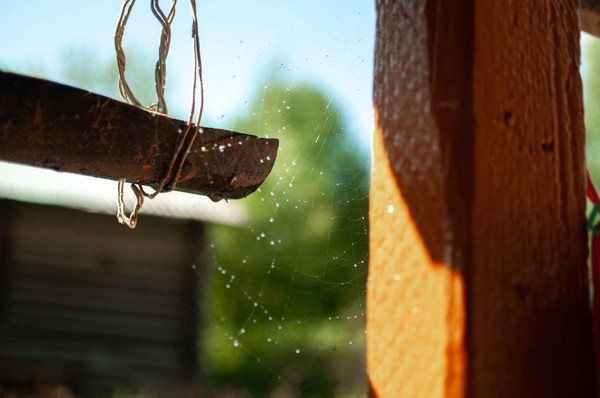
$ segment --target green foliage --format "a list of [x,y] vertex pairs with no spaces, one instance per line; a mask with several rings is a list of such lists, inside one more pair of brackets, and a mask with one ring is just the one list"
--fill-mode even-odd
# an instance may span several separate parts
[[304,396],[348,396],[352,390],[364,394],[364,302],[367,249],[367,162],[345,132],[340,114],[326,96],[314,87],[305,86],[289,89],[280,84],[272,84],[258,95],[250,112],[236,123],[235,130],[262,136],[277,136],[280,140],[280,149],[274,170],[258,192],[244,200],[249,209],[249,226],[239,229],[217,227],[212,230],[217,265],[207,287],[211,292],[206,300],[207,328],[205,335],[205,368],[213,382],[213,393],[231,390],[257,396],[267,396],[275,391]]
[[587,164],[596,186],[600,186],[600,40],[596,38],[586,38],[583,42],[582,50],[585,68],[583,75],[584,91],[585,126],[586,126],[586,152]]
[[[201,280],[204,331],[201,336],[200,349],[208,392],[207,396],[270,396],[336,397],[363,396],[366,389],[364,341],[368,187],[367,160],[345,129],[340,113],[329,98],[316,88],[308,86],[291,88],[275,83],[258,92],[246,116],[236,121],[235,130],[247,133],[280,138],[280,148],[273,172],[260,189],[243,201],[249,210],[247,226],[240,228],[215,226],[210,229],[209,242],[214,242],[214,265],[209,261],[206,279]],[[117,98],[115,62],[99,62],[94,52],[74,47],[65,51],[60,81]],[[154,102],[153,72],[142,70],[134,53],[128,66],[130,85],[143,103]],[[153,63],[142,59],[144,66]]]
[[[87,90],[96,93],[121,100],[117,85],[118,77],[118,70],[115,58],[108,59],[98,54],[94,49],[84,45],[69,45],[62,50],[57,70],[49,70],[48,65],[40,64],[24,65],[17,72],[55,81]],[[148,105],[156,101],[154,81],[153,61],[134,49],[127,52],[127,64],[126,75],[130,86],[139,100],[144,104]]]

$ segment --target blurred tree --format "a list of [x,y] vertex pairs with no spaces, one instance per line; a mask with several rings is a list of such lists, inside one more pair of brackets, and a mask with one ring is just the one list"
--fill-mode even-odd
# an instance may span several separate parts
[[213,383],[213,394],[230,389],[259,397],[274,394],[288,396],[347,396],[354,391],[363,396],[365,389],[364,340],[364,300],[367,258],[368,166],[364,153],[345,132],[340,113],[323,93],[314,87],[303,86],[290,89],[277,83],[265,87],[256,98],[247,116],[237,120],[235,130],[262,136],[276,131],[280,141],[280,149],[274,170],[260,190],[245,200],[250,218],[248,227],[241,229],[218,227],[213,230],[217,266],[207,287],[210,295],[205,299],[208,328],[205,337],[205,366]]
[[[49,64],[33,63],[19,67],[17,73],[25,74],[62,83],[80,88],[113,98],[121,100],[117,84],[118,75],[116,58],[107,58],[98,54],[95,49],[83,44],[71,44],[62,49],[59,62],[55,65]],[[127,53],[127,74],[128,81],[137,98],[144,104],[149,104],[156,101],[154,81],[154,63],[146,54],[139,52],[134,48]]]
[[[62,63],[61,74],[67,83],[76,82],[79,87],[113,98],[121,100],[117,84],[118,76],[116,58],[112,58],[108,61],[100,57],[91,47],[81,46],[69,46],[63,52],[63,59],[72,61]],[[127,67],[126,72],[127,80],[134,93],[141,103],[147,106],[156,101],[154,81],[154,64],[148,55],[133,48],[127,51]]]
[[[271,84],[258,92],[247,113],[235,123],[234,130],[261,136],[270,135],[280,137],[280,149],[273,173],[257,192],[243,201],[249,210],[248,226],[243,228],[212,227],[207,238],[215,246],[215,266],[207,270],[208,278],[201,283],[203,288],[202,317],[206,326],[200,348],[211,397],[232,392],[240,396],[363,396],[366,386],[364,345],[365,317],[365,287],[367,263],[368,160],[365,153],[345,130],[342,118],[332,99],[315,87],[307,86],[288,88],[281,83]],[[39,75],[112,97],[118,98],[116,64],[100,60],[94,52],[81,47],[66,48],[59,76],[50,76],[42,71]],[[143,103],[155,101],[153,71],[141,69],[140,63],[153,66],[149,59],[133,54],[130,68],[133,89]]]
[[583,64],[585,69],[583,76],[586,137],[586,155],[588,167],[597,187],[600,186],[600,39],[586,35],[582,41]]

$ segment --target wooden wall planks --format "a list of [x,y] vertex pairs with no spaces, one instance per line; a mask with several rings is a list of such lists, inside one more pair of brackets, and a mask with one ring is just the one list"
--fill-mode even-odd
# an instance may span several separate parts
[[193,383],[197,377],[197,326],[198,318],[197,273],[202,267],[203,242],[189,236],[199,234],[189,223],[149,217],[134,234],[117,224],[112,216],[85,213],[61,208],[2,201],[1,205],[9,215],[7,223],[3,224],[7,241],[4,264],[6,293],[3,297],[4,316],[0,325],[0,366],[3,379],[12,372],[21,372],[20,377],[36,378],[35,369],[56,368],[71,376],[62,382],[70,383],[85,396],[99,389],[148,385],[173,388]]

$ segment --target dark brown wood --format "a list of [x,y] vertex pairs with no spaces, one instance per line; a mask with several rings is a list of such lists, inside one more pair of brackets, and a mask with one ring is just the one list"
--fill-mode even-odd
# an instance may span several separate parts
[[474,146],[474,181],[471,270],[467,279],[468,313],[467,317],[469,393],[471,397],[595,397],[595,378],[587,260],[587,234],[585,228],[585,141],[580,64],[580,27],[578,11],[579,2],[575,0],[495,0],[476,2],[475,13],[474,84],[473,111],[476,122]]
[[[186,122],[174,119],[83,90],[48,81],[0,71],[0,159],[7,161],[104,178],[115,179],[124,178],[128,181],[152,186],[163,174],[172,156],[180,132],[185,130]],[[270,173],[277,155],[278,140],[261,138],[225,130],[204,127],[196,139],[177,185],[177,189],[206,195],[214,200],[245,197],[256,189]]]
[[595,36],[600,37],[600,0],[582,0],[580,8],[580,17],[581,29],[587,33]]
[[597,12],[600,13],[600,0],[581,0],[581,8],[584,9]]

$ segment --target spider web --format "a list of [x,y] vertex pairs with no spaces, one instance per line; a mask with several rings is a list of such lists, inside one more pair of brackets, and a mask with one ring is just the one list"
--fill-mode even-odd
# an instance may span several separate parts
[[[204,367],[218,381],[214,388],[217,393],[286,396],[363,396],[366,390],[365,353],[365,285],[367,269],[368,131],[360,128],[360,121],[344,113],[343,96],[364,97],[363,112],[370,118],[370,90],[359,83],[361,78],[344,82],[342,90],[327,81],[329,70],[349,70],[368,61],[372,54],[358,52],[354,49],[362,40],[369,41],[371,37],[357,37],[355,28],[334,39],[327,25],[313,26],[311,32],[315,37],[312,42],[326,41],[330,45],[319,54],[296,52],[290,44],[271,50],[275,45],[269,41],[266,49],[253,52],[256,64],[261,66],[254,88],[250,88],[241,109],[230,114],[220,113],[218,122],[238,131],[280,139],[280,150],[273,172],[258,192],[247,198],[249,226],[236,230],[216,229],[209,257],[215,264],[205,283],[204,313],[210,314],[204,337]],[[348,26],[356,26],[364,11],[354,10],[348,14]],[[249,58],[244,57],[237,61],[235,79]],[[238,46],[253,46],[245,35]],[[242,377],[243,383],[232,382]],[[253,375],[250,381],[243,375]]]
[[[284,89],[277,85],[270,91],[261,91],[256,115],[237,122],[248,131],[270,129],[281,139],[281,149],[272,175],[252,198],[248,198],[249,225],[241,230],[215,231],[212,257],[217,267],[205,289],[214,293],[204,301],[209,304],[205,311],[214,315],[207,332],[208,361],[216,373],[228,371],[228,360],[245,367],[263,366],[272,376],[273,388],[287,389],[300,395],[326,388],[331,396],[337,391],[364,391],[364,325],[365,313],[364,300],[367,263],[367,187],[366,158],[348,139],[339,116],[327,97],[319,97],[319,91],[311,87]],[[292,114],[293,108],[306,106]],[[232,252],[231,247],[244,248]]]
[[[190,265],[201,288],[201,310],[190,310],[188,316],[201,318],[202,329],[199,336],[200,364],[206,393],[210,396],[340,396],[364,396],[366,389],[365,348],[365,285],[367,272],[369,143],[372,123],[371,92],[374,31],[374,6],[372,2],[240,2],[225,4],[217,2],[200,3],[198,11],[205,79],[206,104],[203,125],[280,139],[280,150],[272,173],[258,191],[242,201],[246,222],[240,226],[209,226],[205,252]],[[23,72],[38,70],[38,74],[116,97],[114,76],[97,66],[112,57],[112,30],[118,14],[118,4],[90,10],[72,3],[70,20],[73,25],[82,15],[95,15],[82,21],[88,28],[72,25],[66,30],[44,25],[38,28],[57,32],[55,53],[35,45],[36,34],[8,26],[25,41],[19,59],[8,45],[0,55],[0,66]],[[159,30],[148,11],[141,3],[133,13],[125,35],[125,49],[131,55],[127,70],[138,70],[132,84],[143,101],[152,102],[152,70]],[[188,19],[181,6],[173,26],[172,47],[167,63],[167,101],[174,117],[185,118],[189,108],[188,89],[192,75]],[[45,23],[42,9],[27,10],[28,18],[37,18]],[[71,31],[82,32],[74,43]],[[142,208],[140,224],[145,222]],[[167,288],[165,295],[176,294]]]

